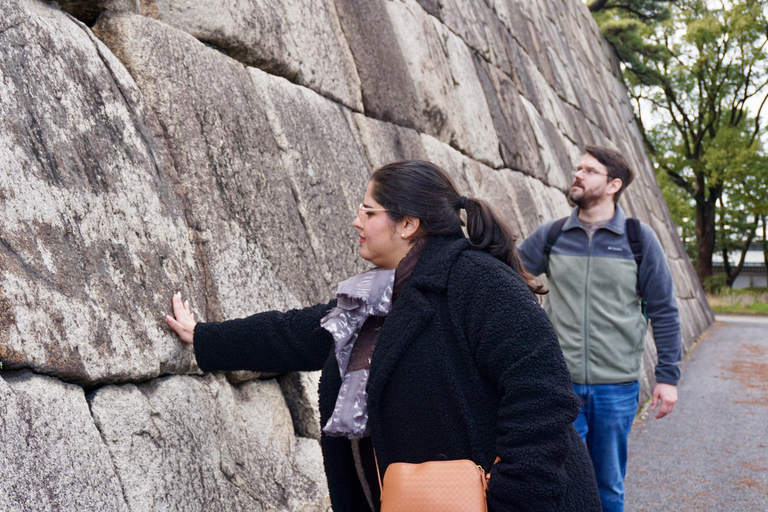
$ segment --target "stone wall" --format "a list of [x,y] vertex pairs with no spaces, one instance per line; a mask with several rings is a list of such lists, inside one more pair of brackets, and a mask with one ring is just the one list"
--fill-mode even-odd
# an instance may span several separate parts
[[[622,150],[640,175],[621,200],[622,207],[657,230],[673,270],[687,346],[712,322],[712,316],[662,199],[607,46],[581,0],[61,0],[4,0],[0,22],[0,384],[2,446],[0,450],[0,510],[186,510],[325,511],[329,504],[318,442],[315,375],[201,374],[190,351],[164,327],[172,293],[180,289],[201,320],[221,320],[270,309],[288,309],[330,299],[339,281],[364,269],[351,224],[371,171],[386,162],[405,158],[430,159],[449,171],[464,194],[490,199],[524,238],[542,221],[570,213],[564,194],[585,144],[603,144]],[[651,380],[655,347],[649,342],[645,362]]]

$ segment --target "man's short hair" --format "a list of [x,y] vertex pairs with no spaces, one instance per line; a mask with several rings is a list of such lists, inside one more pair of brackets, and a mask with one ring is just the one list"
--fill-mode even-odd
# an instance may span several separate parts
[[634,174],[624,156],[616,150],[606,147],[601,146],[587,145],[584,150],[606,167],[609,177],[621,179],[622,183],[621,187],[614,196],[614,203],[618,202],[619,199],[624,190],[634,180]]

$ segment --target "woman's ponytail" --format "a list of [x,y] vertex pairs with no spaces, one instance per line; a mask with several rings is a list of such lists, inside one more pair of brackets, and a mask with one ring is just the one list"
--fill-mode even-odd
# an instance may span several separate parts
[[468,237],[473,247],[487,252],[512,267],[523,279],[531,291],[537,294],[543,294],[547,293],[546,287],[540,284],[533,275],[525,268],[517,250],[515,242],[517,238],[509,225],[498,216],[487,202],[481,199],[467,198],[464,202],[467,219],[467,231]]

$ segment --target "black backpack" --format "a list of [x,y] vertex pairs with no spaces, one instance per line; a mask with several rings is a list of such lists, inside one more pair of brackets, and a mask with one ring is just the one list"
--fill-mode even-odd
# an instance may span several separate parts
[[[638,271],[637,286],[637,295],[641,297],[639,281],[639,271],[642,260],[642,243],[640,237],[640,222],[637,218],[627,217],[625,223],[625,232],[636,262]],[[545,274],[550,277],[549,263],[551,251],[553,247],[563,230],[563,226],[569,217],[565,217],[555,221],[548,231],[544,248],[545,260]],[[641,300],[641,305],[643,314],[647,321],[646,306],[647,304],[645,300]]]

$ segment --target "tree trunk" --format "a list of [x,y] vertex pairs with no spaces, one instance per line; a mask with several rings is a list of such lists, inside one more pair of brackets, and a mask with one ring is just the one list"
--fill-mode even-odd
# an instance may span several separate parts
[[729,254],[728,249],[724,246],[722,250],[724,273],[726,277],[726,285],[730,288],[732,283],[731,276],[731,268],[729,258]]
[[713,274],[712,263],[712,258],[715,246],[716,238],[716,203],[719,193],[715,197],[715,191],[710,191],[710,196],[706,200],[696,198],[696,223],[697,251],[696,271],[700,281],[703,285],[705,279],[709,277]]
[[759,223],[759,217],[756,217],[754,225],[748,234],[744,247],[741,253],[740,259],[737,266],[734,270],[727,269],[726,273],[727,277],[726,285],[730,288],[732,288],[735,281],[743,269],[747,254],[748,251],[756,234]]
[[[719,227],[721,235],[723,238],[722,248],[723,268],[726,279],[726,284],[730,289],[731,285],[730,281],[731,275],[731,268],[729,256],[729,245],[725,239],[725,218],[723,214],[721,214],[719,219],[721,223]],[[720,204],[721,212],[724,212],[724,206],[722,196],[719,200]]]
[[766,215],[762,215],[763,233],[763,239],[762,246],[763,248],[764,264],[768,272],[768,245],[767,228],[766,223],[767,219]]

